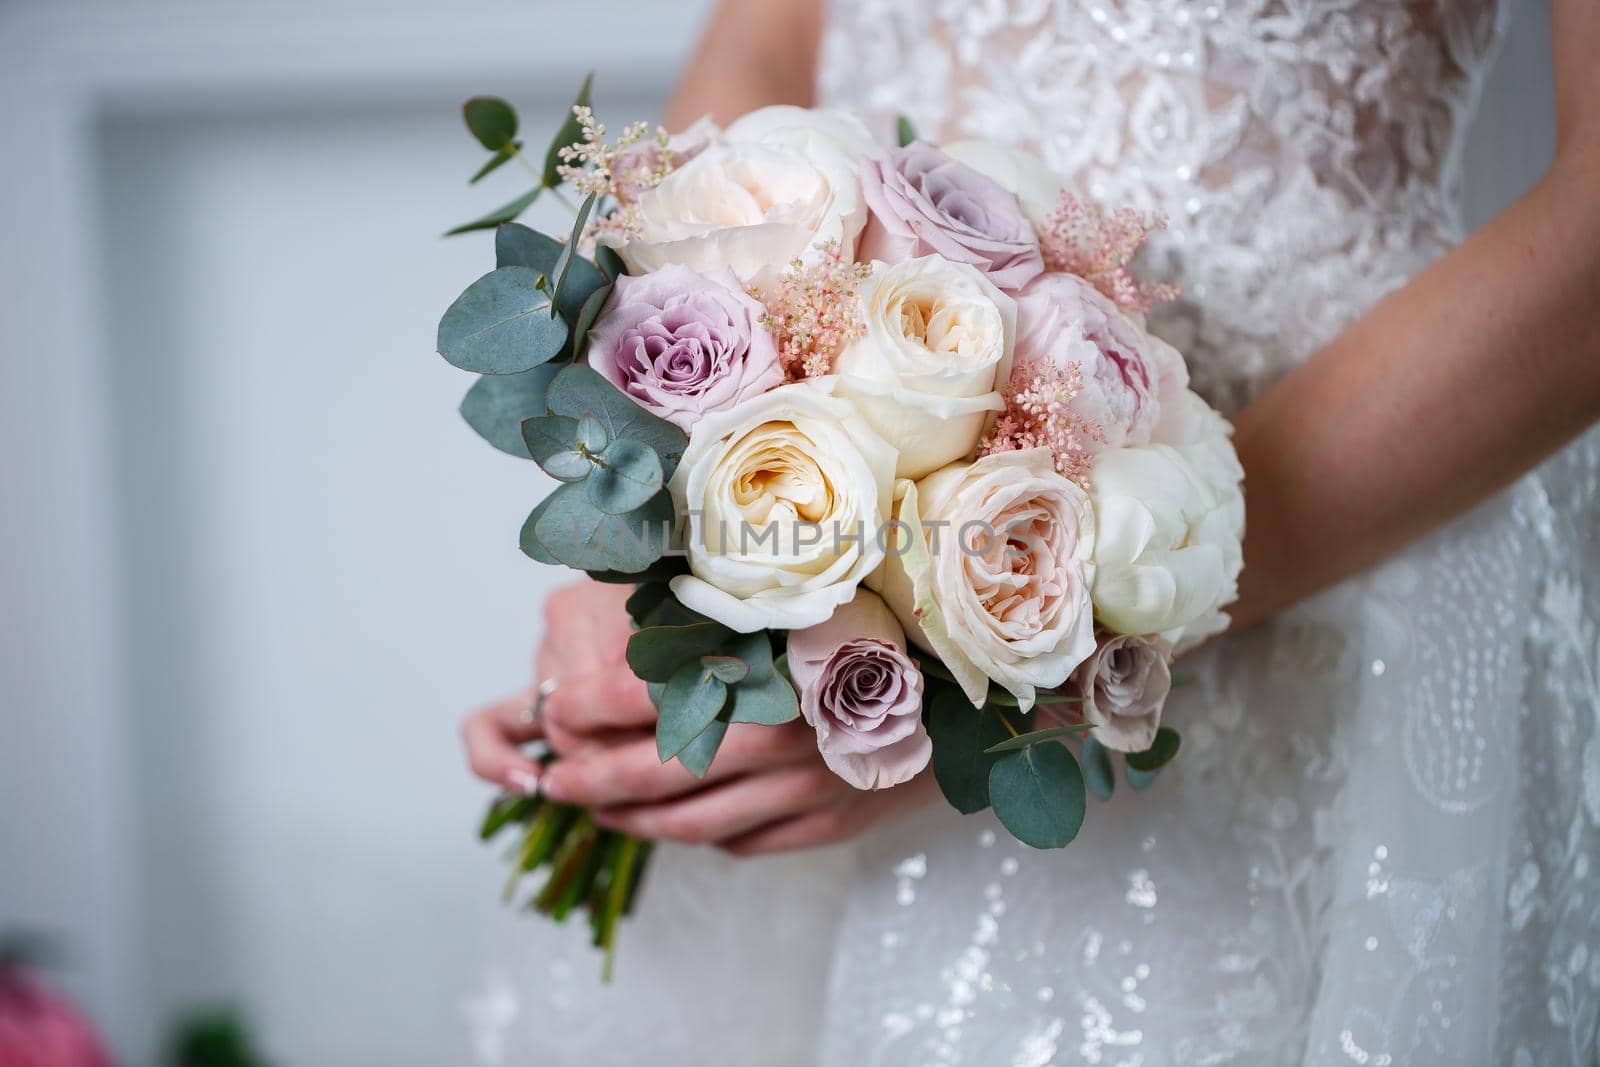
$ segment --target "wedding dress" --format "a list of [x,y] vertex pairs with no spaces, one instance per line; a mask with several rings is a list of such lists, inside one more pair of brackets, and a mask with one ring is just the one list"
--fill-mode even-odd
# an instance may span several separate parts
[[[1391,560],[1269,623],[1186,658],[1166,717],[1184,736],[1182,755],[1150,788],[1092,805],[1081,837],[1064,851],[1036,852],[1015,843],[986,815],[962,818],[940,806],[841,849],[739,864],[708,850],[660,849],[638,920],[624,926],[616,987],[600,989],[581,941],[515,926],[524,953],[471,1002],[483,1063],[1040,1067],[1051,1065],[1593,1064],[1600,1002],[1600,634],[1600,439],[1593,432],[1514,487]],[[1186,352],[1197,388],[1226,411],[1237,408],[1458,240],[1461,142],[1510,8],[1480,0],[833,0],[821,67],[821,103],[858,110],[885,131],[900,112],[932,140],[978,137],[1030,147],[1097,201],[1165,212],[1171,225],[1147,251],[1146,277],[1179,283],[1183,296],[1152,315],[1152,328]]]

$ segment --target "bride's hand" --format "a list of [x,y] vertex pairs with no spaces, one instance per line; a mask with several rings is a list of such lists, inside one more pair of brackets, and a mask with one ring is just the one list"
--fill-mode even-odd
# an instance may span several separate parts
[[[471,770],[484,781],[524,794],[537,790],[541,767],[522,753],[522,746],[542,738],[548,740],[558,754],[574,753],[606,742],[616,734],[615,725],[636,728],[643,721],[653,721],[654,713],[643,685],[625,665],[625,650],[631,627],[624,607],[630,587],[599,583],[586,578],[557,589],[545,602],[546,630],[537,655],[535,686],[466,716],[461,728]],[[546,700],[541,721],[535,724],[527,714],[538,682],[554,679],[559,689]]]
[[[598,822],[639,836],[718,845],[742,856],[845,841],[887,818],[914,808],[935,795],[930,774],[892,790],[865,793],[847,785],[823,765],[813,731],[801,721],[778,727],[736,724],[729,730],[705,779],[696,779],[676,762],[661,764],[654,739],[655,712],[645,686],[626,666],[625,649],[631,629],[624,607],[629,588],[583,580],[557,590],[546,603],[547,630],[537,657],[538,680],[554,680],[557,686],[544,702],[540,724],[530,725],[522,720],[530,698],[521,694],[467,717],[463,730],[473,771],[485,780],[526,793],[536,788],[555,801],[595,808]],[[560,758],[543,770],[520,753],[520,745],[543,736]]]
[[801,721],[778,727],[738,724],[731,726],[704,780],[697,780],[677,763],[660,763],[652,730],[648,725],[633,738],[610,746],[596,746],[551,765],[541,786],[545,794],[558,801],[594,807],[599,824],[645,838],[714,844],[736,855],[751,855],[813,847],[847,840],[881,822],[919,806],[935,796],[931,772],[894,789],[877,792],[857,790],[829,771],[818,753],[814,732]]

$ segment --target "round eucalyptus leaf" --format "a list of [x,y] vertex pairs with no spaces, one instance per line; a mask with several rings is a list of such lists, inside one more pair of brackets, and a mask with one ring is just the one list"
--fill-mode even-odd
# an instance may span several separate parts
[[497,449],[523,459],[530,458],[530,452],[522,434],[521,425],[523,420],[544,415],[546,411],[545,390],[559,367],[547,364],[524,373],[513,375],[487,375],[480,377],[464,397],[459,410],[470,427]]
[[556,453],[543,460],[540,465],[543,470],[552,477],[564,482],[579,482],[590,476],[596,469],[590,457],[577,451],[565,451]]
[[1109,800],[1113,794],[1115,782],[1115,772],[1109,750],[1092,735],[1084,739],[1081,755],[1082,768],[1087,788],[1103,801]]
[[995,760],[989,775],[989,793],[996,815],[1009,832],[1025,844],[1042,849],[1063,847],[1075,838],[1081,827],[1086,810],[1085,782],[1080,767],[1070,751],[1062,744],[1049,742],[1006,753]]
[[510,145],[517,131],[518,123],[515,111],[505,100],[495,97],[480,96],[469,99],[463,106],[463,116],[468,129],[483,147],[491,151],[498,151]]
[[575,450],[577,441],[577,419],[565,416],[541,414],[524,419],[521,425],[521,433],[527,454],[542,465],[545,459],[558,453]]
[[964,814],[973,814],[989,806],[989,774],[996,757],[985,751],[1009,736],[996,714],[973,706],[960,690],[950,686],[940,686],[926,705],[925,722],[933,747],[931,760],[937,783],[946,799],[956,810]]
[[610,443],[608,433],[604,424],[592,414],[586,413],[577,420],[576,431],[576,440],[585,449],[593,453],[603,452]]
[[641,442],[624,439],[611,442],[600,455],[587,484],[589,499],[596,508],[610,515],[626,514],[650,501],[663,487],[663,472],[660,460],[653,449]]
[[1136,771],[1150,772],[1160,769],[1177,755],[1180,745],[1180,736],[1177,731],[1169,727],[1162,726],[1158,730],[1152,745],[1142,752],[1130,753],[1126,756],[1127,765]]
[[700,658],[701,665],[712,672],[718,679],[729,685],[736,685],[744,681],[751,673],[751,664],[736,656],[720,655],[707,655]]
[[541,275],[529,267],[502,267],[476,280],[447,310],[438,325],[437,350],[449,362],[463,369],[488,374],[516,374],[546,363],[560,353],[569,335],[565,320],[553,314],[550,296],[539,287]]
[[667,682],[663,692],[657,728],[658,755],[664,761],[676,756],[717,717],[727,697],[727,686],[709,670],[696,661],[681,666]]

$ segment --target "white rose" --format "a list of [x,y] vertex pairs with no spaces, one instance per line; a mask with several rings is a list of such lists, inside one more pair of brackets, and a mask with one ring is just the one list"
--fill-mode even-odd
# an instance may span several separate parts
[[1044,229],[1067,183],[1034,154],[980,140],[965,140],[939,146],[947,155],[983,174],[1017,197],[1024,214],[1036,229]]
[[1220,609],[1236,597],[1244,528],[1243,473],[1228,437],[1232,427],[1193,393],[1185,390],[1163,415],[1162,427],[1183,431],[1173,442],[1105,451],[1096,457],[1090,474],[1090,491],[1098,521],[1094,599],[1096,615],[1104,626],[1121,634],[1160,634],[1182,650],[1225,628],[1228,618]]
[[865,333],[842,351],[833,364],[839,379],[837,393],[855,403],[868,422],[899,452],[896,477],[916,479],[972,453],[989,413],[1005,406],[995,384],[1009,380],[1017,305],[974,267],[932,255],[891,266],[878,263],[858,294]]
[[860,581],[879,566],[885,552],[880,537],[893,491],[894,450],[863,423],[850,403],[830,395],[831,383],[825,380],[784,386],[699,420],[669,487],[678,516],[688,517],[687,553],[691,574],[672,579],[672,591],[684,605],[740,632],[810,627],[826,620],[838,606],[851,600]]
[[897,482],[895,540],[876,583],[914,642],[940,657],[974,705],[982,705],[991,679],[1014,694],[1025,711],[1034,704],[1037,689],[1059,687],[1096,648],[1090,591],[1093,581],[1094,519],[1088,498],[1079,486],[1057,473],[1048,450],[1034,449],[994,454],[943,469],[917,483]]
[[673,262],[707,275],[725,267],[746,283],[770,284],[794,257],[809,258],[820,243],[835,241],[846,258],[852,257],[867,214],[857,175],[857,161],[872,143],[861,124],[840,113],[769,107],[752,113],[724,131],[720,138],[643,194],[634,203],[639,232],[626,239],[606,234],[601,240],[616,247],[631,273],[646,273]]

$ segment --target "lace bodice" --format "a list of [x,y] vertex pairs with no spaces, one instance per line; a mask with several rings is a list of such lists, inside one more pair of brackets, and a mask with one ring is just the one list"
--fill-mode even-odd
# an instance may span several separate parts
[[1171,227],[1148,250],[1146,274],[1181,284],[1183,297],[1155,313],[1153,324],[1189,355],[1198,387],[1225,408],[1235,408],[1262,384],[1308,353],[1461,236],[1457,209],[1461,147],[1480,81],[1498,41],[1507,8],[1491,0],[835,0],[820,75],[822,101],[868,111],[882,130],[901,112],[932,140],[982,137],[1033,149],[1080,190],[1109,205],[1161,211]]

